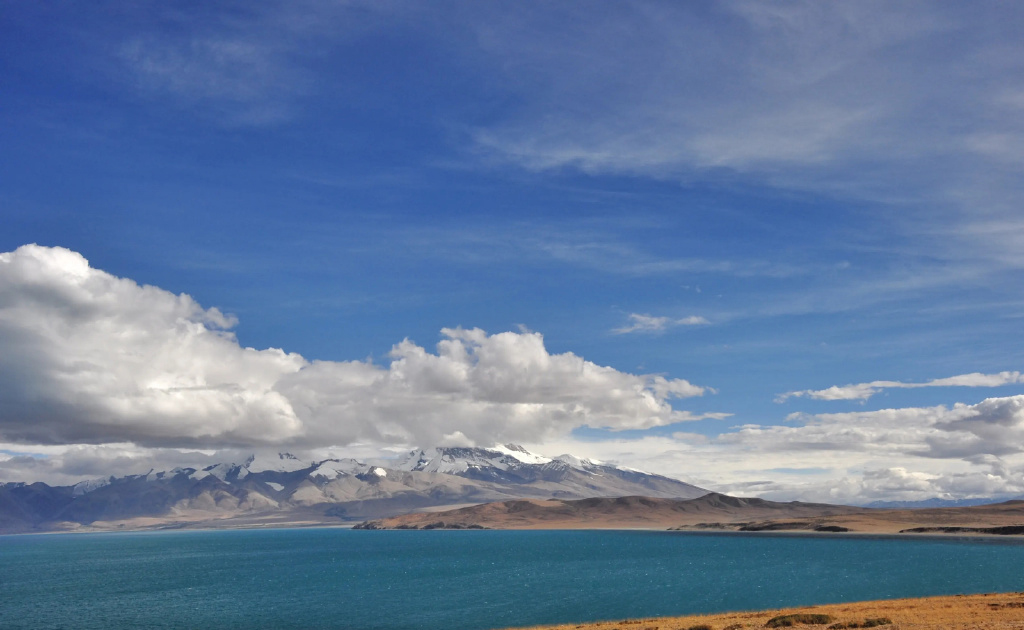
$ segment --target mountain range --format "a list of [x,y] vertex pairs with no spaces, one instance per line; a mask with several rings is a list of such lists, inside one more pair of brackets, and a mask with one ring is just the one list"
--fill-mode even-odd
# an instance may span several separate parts
[[42,483],[0,483],[0,533],[57,531],[201,527],[248,527],[294,525],[341,524],[425,510],[514,499],[573,499],[638,495],[659,498],[691,499],[708,494],[707,490],[671,478],[566,455],[548,458],[511,444],[489,448],[443,447],[414,450],[397,459],[366,461],[342,458],[308,462],[284,452],[268,458],[253,456],[240,463],[220,463],[200,469],[189,468],[85,481],[73,486],[52,487]]

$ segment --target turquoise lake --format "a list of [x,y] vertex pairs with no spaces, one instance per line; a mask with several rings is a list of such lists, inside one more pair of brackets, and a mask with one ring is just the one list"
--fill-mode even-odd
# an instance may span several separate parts
[[534,624],[764,608],[804,604],[929,595],[1024,590],[1024,542],[1015,540],[713,534],[627,531],[358,531],[341,529],[290,529],[254,531],[192,531],[66,535],[0,536],[0,629],[44,629],[198,628],[237,629],[470,630]]

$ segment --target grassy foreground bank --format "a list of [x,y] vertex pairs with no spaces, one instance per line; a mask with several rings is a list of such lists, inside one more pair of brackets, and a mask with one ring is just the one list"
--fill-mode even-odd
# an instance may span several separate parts
[[1024,630],[1024,593],[992,594],[947,596],[912,599],[885,600],[748,612],[739,612],[705,615],[609,621],[537,627],[530,630],[727,630],[787,627],[817,630],[873,627],[882,630]]

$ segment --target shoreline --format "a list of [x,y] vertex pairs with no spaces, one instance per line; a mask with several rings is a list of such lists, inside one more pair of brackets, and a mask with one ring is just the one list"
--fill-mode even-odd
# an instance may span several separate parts
[[[419,528],[392,528],[366,529],[360,531],[397,532],[425,531],[440,532],[502,532],[585,531],[656,532],[679,535],[705,535],[798,538],[826,538],[916,540],[968,540],[1003,541],[1009,543],[1024,543],[1024,534],[1003,534],[960,532],[882,532],[861,531],[829,532],[799,529],[787,530],[744,531],[715,528],[689,528],[683,529],[648,527],[583,527],[558,527],[450,528],[423,529]],[[153,533],[215,531],[250,531],[296,529],[329,529],[352,530],[357,523],[324,523],[296,521],[291,523],[285,522],[220,526],[210,526],[210,522],[195,522],[193,526],[177,524],[146,526],[92,529],[88,527],[42,531],[0,532],[0,536],[27,536],[77,534]]]
[[[614,628],[642,630],[734,630],[764,628],[769,621],[777,617],[795,615],[793,627],[809,630],[866,627],[877,627],[882,630],[1018,630],[1024,627],[1024,592],[1006,592],[891,599],[794,607],[753,611],[736,611],[722,613],[582,622],[501,629],[506,630],[610,630]],[[814,619],[811,615],[824,616]]]

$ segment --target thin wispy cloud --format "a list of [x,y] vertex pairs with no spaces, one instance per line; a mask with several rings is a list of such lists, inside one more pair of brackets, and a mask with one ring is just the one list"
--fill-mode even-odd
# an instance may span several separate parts
[[302,101],[327,87],[311,68],[336,47],[377,29],[386,15],[393,25],[404,21],[402,12],[392,12],[387,3],[355,2],[338,3],[312,0],[297,2],[272,1],[231,8],[213,2],[199,9],[201,17],[169,7],[154,11],[140,10],[142,29],[120,42],[117,59],[140,93],[148,97],[167,99],[173,104],[229,126],[267,126],[287,122],[302,112]]
[[[593,172],[610,170],[652,173],[719,167],[752,170],[779,165],[819,165],[890,147],[879,147],[874,134],[863,134],[901,116],[920,79],[898,90],[879,88],[891,77],[866,72],[878,56],[900,47],[931,45],[957,27],[952,17],[871,2],[852,6],[732,2],[710,15],[682,5],[647,5],[590,16],[562,40],[548,40],[545,47],[524,48],[546,25],[526,19],[484,41],[485,50],[497,54],[522,53],[527,60],[517,67],[550,104],[541,122],[524,114],[520,120],[480,131],[479,142],[537,169],[571,165]],[[584,117],[572,116],[567,106],[599,91],[605,98],[600,106],[588,108]],[[623,58],[614,63],[593,63],[610,40],[622,46]],[[555,78],[573,76],[574,81],[556,82]],[[543,56],[549,64],[529,63]],[[645,94],[643,100],[631,97],[638,92]],[[649,69],[638,76],[635,67]]]
[[616,334],[643,333],[659,333],[675,327],[705,325],[710,323],[706,318],[699,316],[690,316],[682,318],[672,318],[664,316],[653,316],[645,314],[632,313],[628,316],[629,324],[611,331]]
[[231,39],[206,38],[182,42],[170,42],[140,37],[124,44],[121,50],[121,60],[136,73],[138,87],[151,94],[171,95],[185,105],[220,112],[223,120],[246,124],[260,125],[281,122],[291,115],[292,101],[305,90],[301,71],[283,66],[279,58],[260,43],[241,38]]
[[[994,216],[1012,217],[1024,175],[1015,142],[1024,132],[1020,114],[1024,81],[1018,67],[1019,45],[1011,25],[1021,18],[1021,8],[1005,5],[998,11],[976,11],[961,5],[867,2],[851,4],[728,2],[707,13],[686,5],[645,4],[625,6],[577,21],[572,32],[544,38],[550,24],[518,15],[510,27],[481,38],[483,51],[496,58],[516,57],[520,62],[503,70],[520,86],[533,91],[531,102],[543,104],[476,130],[474,138],[481,152],[539,172],[573,169],[592,174],[624,174],[684,181],[712,181],[722,172],[770,186],[902,206],[905,219],[876,216],[902,231],[921,232],[938,224],[953,225],[954,240],[980,258],[996,260],[1016,250],[1000,239],[987,239],[971,229],[975,221],[990,222]],[[610,45],[622,54],[612,62],[605,53]],[[949,118],[957,124],[933,124]]]
[[998,387],[1007,385],[1024,383],[1024,375],[1017,371],[1005,371],[993,374],[972,373],[937,379],[919,383],[881,380],[864,383],[835,386],[819,390],[808,390],[792,391],[780,394],[774,399],[778,403],[782,403],[792,398],[804,398],[827,401],[850,400],[864,401],[887,389],[913,389],[937,387]]

